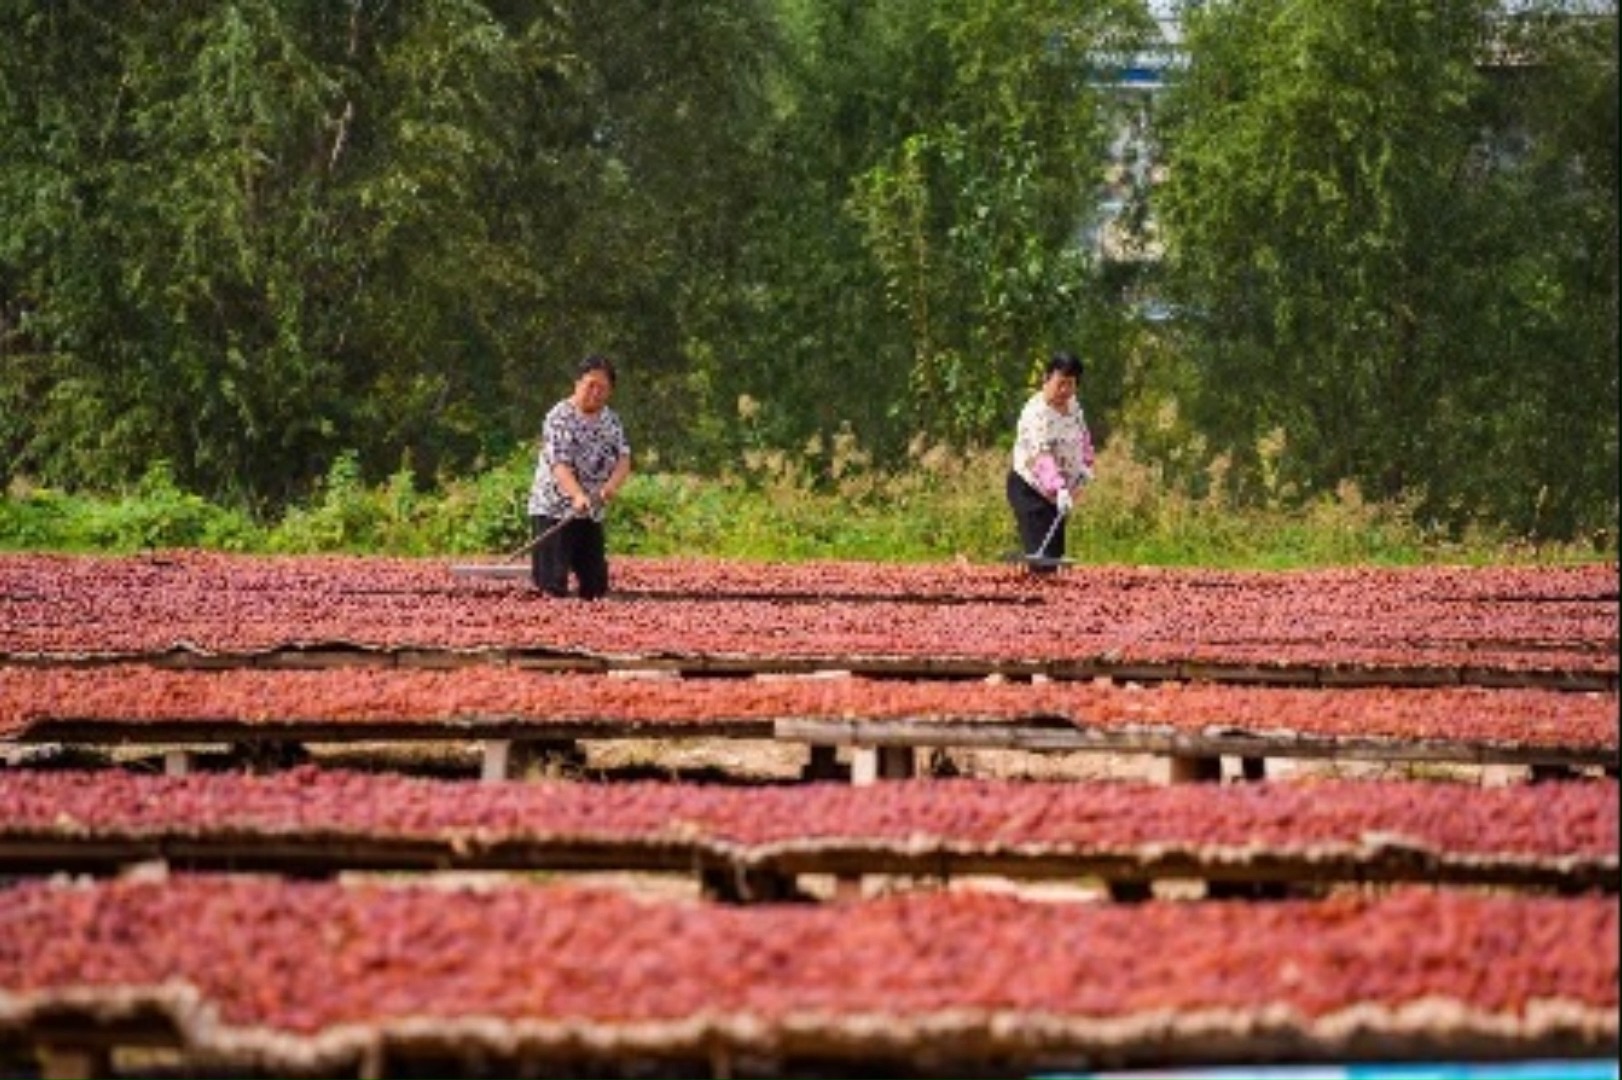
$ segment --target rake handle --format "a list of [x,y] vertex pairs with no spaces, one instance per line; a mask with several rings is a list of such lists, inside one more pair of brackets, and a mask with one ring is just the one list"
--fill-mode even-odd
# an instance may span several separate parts
[[541,544],[556,534],[571,522],[585,516],[580,514],[570,513],[542,532],[505,556],[508,561],[529,553]]

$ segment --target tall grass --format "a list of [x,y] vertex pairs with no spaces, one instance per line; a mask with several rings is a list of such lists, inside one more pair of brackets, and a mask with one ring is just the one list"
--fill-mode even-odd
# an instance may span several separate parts
[[[918,443],[901,469],[875,470],[854,440],[844,436],[793,453],[765,450],[744,454],[735,470],[715,478],[663,471],[648,463],[627,484],[608,521],[614,553],[791,561],[818,559],[994,562],[1016,553],[1016,532],[1002,493],[1008,460],[1004,450],[964,451]],[[183,547],[274,553],[352,552],[413,556],[500,555],[521,546],[528,532],[524,511],[534,463],[526,452],[472,477],[445,479],[430,491],[419,490],[406,469],[376,486],[363,483],[353,458],[340,458],[309,501],[266,523],[182,492],[161,465],[133,490],[98,499],[14,484],[0,504],[0,549],[120,552]],[[1213,482],[1204,497],[1192,497],[1135,456],[1129,439],[1119,436],[1100,452],[1096,481],[1084,491],[1069,527],[1068,553],[1082,562],[1256,568],[1378,564],[1617,561],[1615,533],[1586,544],[1537,545],[1482,529],[1462,538],[1444,538],[1415,520],[1408,506],[1365,501],[1352,484],[1306,505],[1271,497],[1263,505],[1238,506]]]

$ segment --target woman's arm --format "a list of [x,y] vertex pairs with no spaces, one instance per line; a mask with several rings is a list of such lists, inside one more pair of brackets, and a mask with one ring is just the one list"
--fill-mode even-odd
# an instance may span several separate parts
[[600,492],[600,498],[605,503],[616,497],[618,491],[628,477],[631,471],[631,458],[629,453],[624,453],[618,458],[610,475]]
[[558,486],[569,499],[575,514],[589,513],[591,507],[591,500],[570,464],[558,462],[551,465],[551,474]]

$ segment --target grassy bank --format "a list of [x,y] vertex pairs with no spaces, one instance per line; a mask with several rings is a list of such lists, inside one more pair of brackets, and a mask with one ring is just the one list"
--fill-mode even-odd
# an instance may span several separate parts
[[[997,450],[965,455],[921,447],[906,469],[884,472],[869,469],[858,451],[820,455],[815,471],[781,453],[749,457],[734,474],[713,479],[644,469],[627,485],[609,520],[614,553],[713,556],[763,560],[994,561],[1016,550],[1014,530],[1002,493],[1006,457]],[[404,472],[379,485],[363,485],[351,460],[338,461],[312,500],[267,523],[180,491],[165,469],[154,469],[136,489],[99,499],[15,484],[0,505],[0,549],[125,553],[158,548],[191,547],[262,553],[366,553],[400,555],[505,554],[525,542],[524,505],[533,468],[526,454],[471,478],[450,480],[431,491],[419,490]],[[1119,440],[1100,456],[1098,481],[1085,492],[1070,529],[1070,555],[1086,562],[1268,568],[1370,564],[1616,561],[1615,533],[1586,544],[1543,545],[1484,531],[1443,539],[1398,506],[1366,502],[1350,487],[1303,507],[1233,505],[1219,494],[1196,500],[1169,488]]]

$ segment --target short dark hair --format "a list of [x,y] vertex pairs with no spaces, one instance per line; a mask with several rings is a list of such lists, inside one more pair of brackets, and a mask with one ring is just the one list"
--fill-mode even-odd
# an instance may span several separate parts
[[576,368],[575,376],[577,380],[594,371],[601,371],[607,376],[610,386],[614,386],[617,380],[617,374],[614,362],[607,357],[599,354],[594,354],[586,357],[579,362]]
[[1052,354],[1047,363],[1045,370],[1045,377],[1060,374],[1079,379],[1083,373],[1083,362],[1071,352],[1061,350]]

